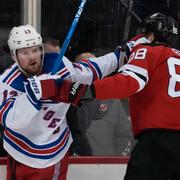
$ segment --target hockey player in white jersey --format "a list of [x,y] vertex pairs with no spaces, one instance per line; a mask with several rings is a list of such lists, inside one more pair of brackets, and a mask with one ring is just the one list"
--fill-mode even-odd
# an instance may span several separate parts
[[[0,121],[3,125],[5,129],[4,134],[4,147],[9,154],[7,170],[7,180],[13,178],[17,180],[21,179],[31,180],[52,179],[65,180],[68,166],[68,150],[72,142],[72,139],[70,131],[66,121],[66,114],[70,104],[64,103],[60,103],[61,98],[59,95],[63,91],[59,86],[61,79],[67,79],[73,81],[77,81],[84,84],[90,84],[95,80],[100,79],[110,74],[119,68],[120,54],[120,50],[110,53],[98,58],[94,58],[86,59],[78,63],[71,63],[67,58],[63,57],[63,58],[58,71],[55,75],[49,75],[53,67],[58,54],[55,53],[44,54],[41,35],[30,25],[23,25],[12,29],[9,35],[8,44],[15,63],[0,76]],[[74,87],[69,87],[72,91],[72,99],[73,97],[73,91],[79,87],[75,85]],[[143,42],[144,38],[138,42]]]
[[0,76],[0,105],[0,121],[3,125],[5,129],[4,134],[4,147],[9,155],[7,170],[7,180],[13,178],[17,180],[21,179],[31,180],[52,179],[65,180],[68,166],[68,150],[72,142],[72,139],[70,131],[66,121],[66,113],[70,104],[58,102],[58,82],[62,77],[70,80],[88,84],[97,79],[99,79],[115,71],[119,65],[119,54],[113,52],[98,58],[87,59],[79,63],[71,63],[67,58],[63,57],[59,70],[56,75],[50,75],[51,70],[58,55],[57,53],[51,53],[44,56],[42,41],[41,35],[30,25],[23,25],[12,29],[9,35],[8,44],[15,63]]

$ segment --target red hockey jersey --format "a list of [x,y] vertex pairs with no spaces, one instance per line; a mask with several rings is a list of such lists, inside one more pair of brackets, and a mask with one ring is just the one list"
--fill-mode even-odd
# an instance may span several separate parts
[[180,108],[180,51],[166,46],[161,44],[145,44],[143,45],[137,45],[133,50],[130,56],[128,64],[127,64],[120,69],[120,73],[112,77],[109,77],[94,83],[96,92],[96,98],[100,99],[117,98],[124,98],[129,97],[130,111],[133,129],[135,135],[139,134],[142,130],[154,128],[161,129],[180,130],[180,118],[179,114]]

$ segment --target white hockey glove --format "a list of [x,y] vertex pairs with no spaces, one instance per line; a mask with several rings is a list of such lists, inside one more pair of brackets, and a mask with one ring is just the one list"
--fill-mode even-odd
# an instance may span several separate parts
[[117,70],[123,66],[125,64],[127,56],[126,57],[126,52],[123,52],[121,46],[117,46],[115,51],[114,52],[117,58],[118,62],[118,69]]
[[36,102],[40,100],[50,99],[54,97],[56,95],[57,89],[57,80],[60,80],[60,76],[56,75],[43,74],[39,76],[34,76],[27,79],[27,80],[24,84],[25,90],[28,96],[32,101]]
[[121,46],[117,46],[115,51],[114,52],[115,56],[116,55],[118,62],[118,67],[116,71],[115,72],[125,64],[128,62],[128,59],[133,48],[137,45],[143,43],[150,43],[150,41],[145,37],[142,34],[138,35],[134,37],[129,41],[126,44],[124,49],[123,50]]
[[136,39],[137,36],[136,35],[134,40],[132,37],[132,40],[128,41],[126,45],[126,53],[127,59],[128,59],[132,50],[136,45],[144,43],[151,43],[146,37],[142,36],[141,36]]

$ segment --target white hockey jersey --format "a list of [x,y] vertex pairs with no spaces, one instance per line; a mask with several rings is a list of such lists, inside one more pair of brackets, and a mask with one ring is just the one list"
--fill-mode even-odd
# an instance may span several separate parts
[[[25,92],[24,85],[26,78],[21,72],[15,63],[0,76],[0,121],[5,128],[4,135],[4,147],[11,156],[18,161],[28,166],[36,168],[44,168],[55,164],[63,158],[72,142],[72,139],[70,131],[66,121],[66,114],[70,105],[65,103],[53,103],[50,101],[43,102],[39,101],[36,105],[29,100]],[[71,63],[68,59],[64,57],[57,73],[63,78],[88,84],[97,79],[100,79],[116,70],[118,65],[117,59],[114,53],[110,53],[106,55],[98,58],[86,59],[79,63]],[[54,53],[46,54],[43,69],[43,73],[49,73],[54,65],[54,61],[57,57],[58,54]]]

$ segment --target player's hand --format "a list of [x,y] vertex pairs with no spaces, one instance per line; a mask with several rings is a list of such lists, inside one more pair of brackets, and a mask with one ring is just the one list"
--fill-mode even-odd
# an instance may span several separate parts
[[65,80],[64,79],[58,87],[57,95],[55,96],[53,100],[60,102],[70,103],[75,106],[79,105],[80,99],[85,93],[86,89],[88,86],[88,85],[77,83],[79,82],[72,82]]
[[[51,100],[55,102],[59,102],[70,103],[75,106],[79,105],[80,99],[85,93],[86,89],[88,85],[81,84],[77,82],[71,82],[67,80],[63,80],[57,75],[52,75],[44,74],[40,76],[34,76],[30,78],[28,78],[24,85],[26,93],[31,100],[32,101],[37,103],[37,101],[42,100]],[[87,99],[86,97],[83,99]]]
[[117,46],[114,52],[117,58],[118,62],[118,66],[117,70],[123,66],[127,60],[125,59],[127,59],[126,52],[122,50],[121,46]]
[[136,45],[146,43],[151,43],[148,39],[141,34],[139,35],[138,35],[132,38],[132,39],[127,42],[126,47],[126,55],[128,59],[130,55],[132,50]]

